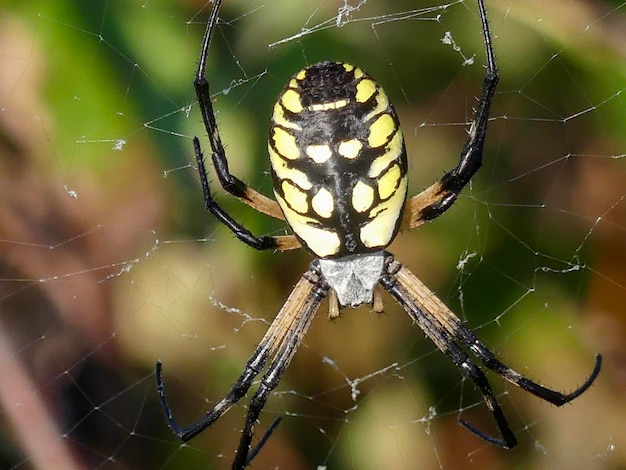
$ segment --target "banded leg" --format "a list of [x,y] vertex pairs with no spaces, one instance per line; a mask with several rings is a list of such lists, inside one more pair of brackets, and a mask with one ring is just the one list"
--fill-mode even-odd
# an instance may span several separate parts
[[523,376],[498,360],[495,356],[457,316],[409,270],[393,259],[392,255],[388,255],[385,267],[385,273],[381,279],[381,284],[405,309],[437,346],[443,352],[451,358],[454,362],[479,388],[503,436],[503,441],[486,435],[464,421],[460,422],[466,427],[481,438],[504,447],[513,447],[515,440],[495,398],[482,371],[473,365],[459,345],[467,348],[487,367],[500,375],[513,384],[547,402],[560,406],[571,401],[579,396],[589,388],[599,373],[601,366],[601,355],[596,355],[595,365],[590,375],[581,386],[572,392],[566,394],[549,389]]
[[186,427],[180,427],[175,420],[166,398],[163,382],[162,371],[162,365],[160,361],[156,363],[156,378],[158,394],[170,428],[185,443],[203,431],[217,420],[245,395],[252,385],[253,381],[266,365],[268,360],[273,357],[270,368],[276,368],[276,357],[282,356],[287,347],[297,348],[300,343],[292,344],[295,332],[300,331],[300,324],[314,314],[319,304],[328,292],[328,286],[320,277],[316,268],[309,268],[295,286],[287,300],[246,365],[245,369],[232,388],[228,395],[196,422]]
[[483,83],[482,92],[468,132],[468,138],[461,153],[460,160],[457,166],[445,174],[440,180],[406,202],[401,229],[407,229],[418,227],[427,221],[438,217],[451,207],[462,190],[480,167],[482,163],[483,146],[486,134],[489,116],[489,112],[499,78],[485,6],[483,0],[478,0],[478,6],[482,26],[487,68]]
[[212,213],[217,219],[234,233],[238,239],[250,246],[258,250],[275,249],[273,250],[283,251],[300,248],[301,245],[294,235],[274,236],[257,236],[253,234],[228,214],[216,201],[211,194],[199,140],[195,136],[193,140],[196,158],[204,199],[205,210]]
[[[203,120],[212,150],[212,160],[219,181],[224,190],[256,210],[270,216],[284,220],[284,216],[277,202],[248,187],[239,179],[230,173],[225,150],[221,140],[211,100],[209,86],[206,76],[207,59],[211,37],[218,20],[218,16],[221,0],[216,0],[208,22],[204,37],[194,84]],[[280,251],[299,248],[300,244],[294,236],[271,237],[267,236],[255,236],[232,218],[221,208],[213,198],[210,191],[205,165],[199,140],[194,137],[194,149],[205,202],[205,208],[213,214],[224,224],[242,241],[258,250],[275,249]]]
[[[287,328],[286,334],[282,337],[280,346],[262,379],[260,384],[250,403],[246,419],[246,423],[242,433],[236,456],[232,466],[233,470],[239,470],[244,468],[256,454],[256,450],[259,446],[249,455],[255,426],[262,410],[273,389],[278,385],[281,378],[291,361],[303,339],[313,319],[321,301],[326,297],[329,289],[325,281],[319,281],[302,299],[302,304],[299,311],[293,314],[293,320]],[[263,445],[264,437],[258,445]],[[268,432],[276,425],[274,423]]]
[[455,342],[448,332],[435,323],[427,311],[423,311],[416,303],[409,290],[399,283],[396,277],[392,273],[388,272],[381,277],[381,284],[400,304],[408,313],[411,318],[444,354],[449,357],[457,368],[462,371],[464,375],[471,379],[480,391],[487,406],[493,415],[501,435],[501,439],[485,434],[464,420],[458,421],[471,432],[485,441],[504,448],[511,448],[517,445],[517,440],[509,426],[505,416],[485,375],[470,359],[466,353]]

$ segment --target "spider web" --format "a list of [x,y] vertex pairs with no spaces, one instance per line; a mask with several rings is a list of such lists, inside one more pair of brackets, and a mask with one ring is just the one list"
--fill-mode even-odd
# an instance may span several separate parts
[[[180,424],[192,423],[226,394],[310,258],[306,252],[260,253],[243,245],[203,210],[190,139],[196,134],[209,151],[191,84],[210,3],[108,0],[95,5],[66,1],[0,5],[0,155],[2,159],[0,314],[0,411],[2,418],[0,468],[131,468],[136,469],[229,468],[248,407],[245,398],[202,435],[183,445],[167,429],[155,392],[154,363],[163,360],[168,398]],[[554,389],[569,391],[585,381],[597,351],[604,355],[603,371],[593,388],[560,410],[522,392],[492,373],[488,375],[520,444],[513,450],[500,450],[479,440],[457,424],[460,417],[491,434],[497,430],[477,391],[388,297],[384,314],[347,309],[338,321],[328,322],[324,303],[295,358],[260,416],[258,438],[277,416],[285,417],[254,462],[254,468],[618,468],[626,465],[624,390],[626,215],[626,70],[625,3],[617,0],[524,2],[488,2],[501,81],[494,102],[482,168],[452,209],[431,224],[400,235],[389,249],[466,321],[506,364]],[[456,164],[485,71],[480,27],[474,0],[407,2],[360,1],[226,0],[209,59],[209,77],[232,172],[266,194],[272,194],[264,141],[274,98],[292,73],[318,60],[339,59],[360,65],[383,85],[395,104],[407,139],[412,194],[431,183]],[[223,194],[214,180],[218,201],[255,233],[284,233],[284,224],[259,215]]]

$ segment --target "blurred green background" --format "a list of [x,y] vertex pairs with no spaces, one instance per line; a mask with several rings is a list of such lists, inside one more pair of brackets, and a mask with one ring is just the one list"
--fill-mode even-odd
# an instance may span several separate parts
[[[81,1],[0,2],[0,248],[0,413],[0,468],[229,468],[243,426],[246,398],[203,434],[183,447],[167,428],[156,396],[153,367],[157,359],[163,360],[168,396],[179,423],[192,423],[226,394],[311,257],[306,252],[262,253],[244,246],[203,210],[190,138],[198,134],[208,156],[208,145],[191,84],[210,3],[192,1]],[[478,393],[389,298],[380,317],[366,308],[344,311],[342,318],[329,323],[324,303],[301,348],[260,418],[259,437],[278,414],[286,417],[253,464],[255,468],[599,468],[626,468],[625,386],[626,215],[626,78],[625,3],[617,1],[487,1],[501,77],[485,148],[484,165],[452,210],[413,233],[402,233],[389,249],[472,327],[506,364],[554,389],[570,391],[585,380],[597,351],[604,355],[604,369],[593,388],[560,410],[489,376],[520,445],[509,452],[484,444],[457,424],[459,416],[491,434],[496,430]],[[272,194],[265,145],[273,101],[290,76],[307,64],[330,58],[358,64],[383,85],[400,115],[409,152],[411,193],[419,191],[456,164],[484,74],[482,38],[474,0],[441,1],[225,1],[209,59],[209,78],[232,173],[267,195]],[[225,195],[213,180],[220,203],[255,233],[284,233],[284,223],[267,219]],[[440,41],[449,31],[459,51]]]

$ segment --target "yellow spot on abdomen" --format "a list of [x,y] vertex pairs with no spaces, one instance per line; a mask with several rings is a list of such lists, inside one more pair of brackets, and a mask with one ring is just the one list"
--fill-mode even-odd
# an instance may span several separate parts
[[326,188],[321,188],[313,198],[311,202],[313,210],[319,215],[324,218],[328,218],[332,215],[334,208],[334,200],[332,195]]
[[370,127],[370,132],[368,138],[368,143],[370,147],[375,148],[379,147],[387,143],[391,134],[395,131],[396,127],[393,118],[388,114],[383,114],[375,120],[373,124]]
[[339,145],[338,149],[338,153],[345,158],[349,159],[353,159],[357,157],[362,147],[362,145],[360,141],[356,139],[352,139],[347,141],[342,141]]
[[304,213],[308,212],[307,194],[292,183],[288,180],[284,180],[281,185],[282,190],[286,201],[292,209],[299,213]]
[[310,111],[325,111],[339,109],[345,107],[348,103],[348,99],[341,99],[334,102],[321,103],[313,104],[306,108]]
[[360,232],[360,238],[364,245],[371,248],[388,246],[392,240],[405,202],[407,187],[405,176],[398,184],[398,188],[388,200],[383,202],[377,206],[371,211],[376,213],[372,220],[363,226]]
[[277,201],[283,210],[286,219],[292,229],[308,248],[319,257],[324,257],[334,255],[339,251],[340,245],[340,240],[338,234],[332,230],[319,228],[314,226],[315,220],[297,213],[290,208],[277,192],[274,193]]
[[282,156],[288,159],[293,160],[297,159],[300,155],[295,136],[283,129],[278,127],[273,127],[273,136],[272,136],[276,150]]
[[364,103],[370,99],[376,92],[376,84],[373,80],[367,79],[362,79],[356,86],[356,99],[358,103]]
[[381,199],[386,199],[390,197],[395,191],[400,183],[401,173],[400,167],[395,163],[391,168],[378,179],[378,192]]
[[286,118],[283,106],[278,102],[274,106],[274,110],[272,118],[275,124],[279,125],[283,127],[290,128],[299,131],[301,130],[301,126],[296,123],[291,121]]
[[328,145],[309,145],[306,149],[307,156],[317,163],[324,163],[332,156],[332,152]]
[[287,89],[284,93],[281,99],[281,101],[285,108],[293,113],[300,113],[303,108],[300,99],[300,95],[296,91],[292,89]]
[[395,160],[400,160],[404,148],[403,145],[403,138],[401,130],[399,128],[385,149],[385,153],[374,160],[368,171],[368,177],[372,178],[376,178]]
[[273,150],[271,146],[268,146],[268,149],[270,157],[270,163],[277,177],[281,180],[289,180],[303,190],[308,190],[313,186],[305,173],[299,170],[289,167],[285,158]]
[[372,205],[374,200],[374,189],[370,186],[366,184],[361,181],[358,181],[353,190],[351,202],[353,207],[357,212],[362,213],[369,209]]

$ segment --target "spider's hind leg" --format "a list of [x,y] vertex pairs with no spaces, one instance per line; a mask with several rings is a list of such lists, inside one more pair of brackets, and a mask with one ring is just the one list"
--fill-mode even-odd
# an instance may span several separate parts
[[301,247],[300,243],[294,235],[276,236],[257,236],[253,234],[224,210],[213,197],[210,189],[203,156],[200,144],[198,138],[194,137],[193,141],[195,154],[204,198],[204,205],[206,210],[214,215],[218,220],[232,231],[236,235],[238,239],[250,246],[258,250],[275,250],[282,251],[294,249]]
[[[206,132],[209,139],[212,151],[212,160],[219,181],[224,190],[233,195],[254,209],[269,216],[285,220],[282,212],[277,202],[250,188],[239,179],[230,173],[228,166],[225,149],[221,139],[211,99],[209,83],[206,77],[207,58],[212,35],[217,24],[221,0],[215,0],[204,36],[194,83],[197,98]],[[198,138],[194,137],[193,141],[195,155],[203,192],[205,209],[213,214],[218,220],[229,228],[241,241],[259,250],[273,249],[281,251],[299,248],[302,244],[293,236],[256,236],[235,220],[216,202],[211,193],[201,148]]]
[[486,135],[489,117],[489,113],[499,79],[485,5],[483,0],[477,0],[483,33],[483,40],[486,58],[486,71],[483,81],[482,92],[468,131],[468,137],[461,153],[459,162],[456,167],[445,173],[441,179],[412,198],[407,199],[401,229],[415,228],[427,221],[439,217],[453,205],[462,190],[466,186],[482,164],[483,147]]

